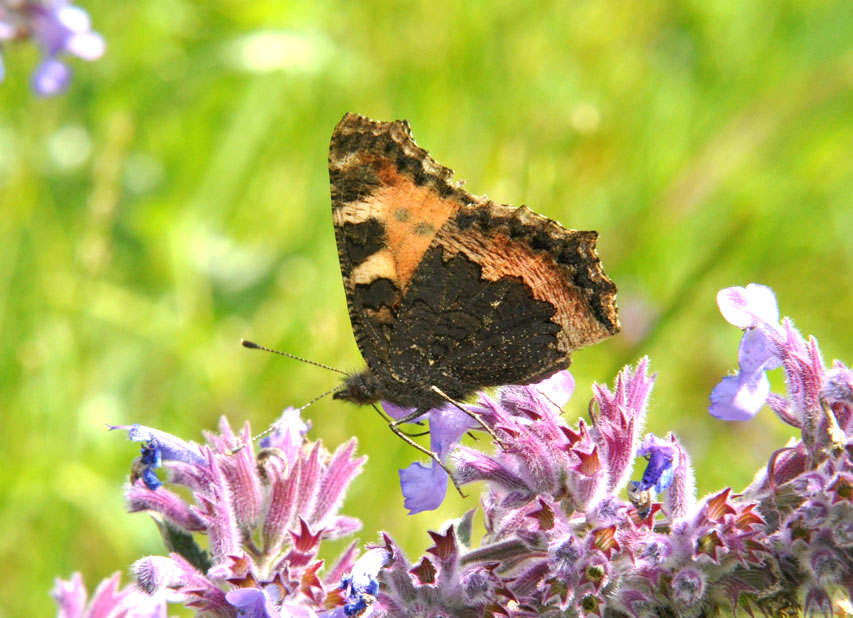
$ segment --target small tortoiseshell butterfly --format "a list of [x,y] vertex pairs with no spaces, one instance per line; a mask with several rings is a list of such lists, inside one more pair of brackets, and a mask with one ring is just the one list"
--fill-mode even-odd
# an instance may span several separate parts
[[379,122],[354,114],[346,114],[334,130],[330,143],[329,168],[334,224],[344,286],[354,335],[367,366],[365,370],[349,377],[334,397],[364,405],[384,400],[416,411],[405,419],[409,422],[431,409],[466,398],[486,386],[536,383],[569,366],[571,352],[617,333],[619,326],[615,301],[616,287],[604,272],[595,249],[597,232],[568,230],[557,223],[526,208],[498,204],[467,192],[452,180],[453,171],[442,166],[414,142],[407,121]]

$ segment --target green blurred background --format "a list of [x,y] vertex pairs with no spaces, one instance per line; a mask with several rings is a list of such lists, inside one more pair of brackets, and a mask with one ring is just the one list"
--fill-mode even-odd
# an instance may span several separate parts
[[[592,381],[611,382],[618,368],[648,353],[658,376],[647,429],[676,432],[694,457],[700,495],[729,484],[740,489],[791,432],[766,409],[750,423],[726,424],[707,416],[707,393],[735,365],[739,331],[722,320],[714,304],[717,289],[757,281],[774,287],[782,309],[804,333],[817,335],[826,359],[851,360],[853,306],[853,2],[811,1],[346,2],[93,0],[82,3],[107,41],[107,55],[95,62],[72,61],[76,76],[68,94],[44,101],[33,97],[27,85],[39,53],[30,45],[5,45],[6,81],[0,85],[0,562],[0,616],[51,615],[51,580],[81,570],[88,586],[143,555],[163,551],[155,528],[146,516],[124,514],[122,490],[137,446],[105,430],[104,423],[145,423],[197,441],[222,415],[262,430],[286,405],[299,405],[334,385],[339,377],[317,368],[239,348],[242,336],[348,370],[362,366],[349,326],[332,229],[326,159],[331,130],[347,110],[382,119],[408,118],[419,143],[467,182],[467,189],[505,203],[524,204],[571,227],[600,231],[599,253],[619,289],[624,333],[573,357],[578,390],[566,410],[570,419],[586,412]],[[314,432],[331,448],[354,434],[371,459],[350,492],[343,511],[363,519],[362,541],[374,541],[380,528],[390,531],[415,558],[430,544],[425,532],[478,503],[451,495],[440,511],[409,517],[402,508],[396,470],[419,456],[393,437],[372,411],[324,399],[307,410]]]

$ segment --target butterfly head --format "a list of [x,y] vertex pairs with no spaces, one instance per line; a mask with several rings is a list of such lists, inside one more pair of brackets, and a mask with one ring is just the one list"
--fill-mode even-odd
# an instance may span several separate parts
[[344,380],[343,384],[338,391],[334,393],[333,398],[348,401],[360,405],[371,404],[381,399],[380,393],[382,389],[381,383],[368,369],[362,372],[350,375]]

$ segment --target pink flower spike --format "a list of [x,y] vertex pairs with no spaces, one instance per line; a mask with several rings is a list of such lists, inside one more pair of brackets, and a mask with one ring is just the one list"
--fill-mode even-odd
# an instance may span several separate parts
[[353,457],[357,442],[353,439],[338,448],[325,468],[319,481],[318,498],[314,505],[311,521],[322,522],[330,515],[337,512],[341,505],[347,488],[351,482],[360,472],[367,457]]
[[85,606],[87,595],[81,574],[77,572],[73,574],[71,579],[67,581],[56,578],[54,587],[51,591],[51,595],[54,599],[59,607],[57,618],[76,618],[83,615],[83,611]]
[[167,618],[165,601],[161,597],[148,595],[132,585],[119,590],[120,573],[117,572],[100,583],[93,594],[88,606],[85,605],[86,594],[81,575],[76,572],[70,581],[57,580],[51,594],[59,606],[57,618],[94,618],[120,616],[131,618]]
[[595,397],[600,412],[592,429],[592,438],[602,449],[604,462],[608,475],[608,488],[617,490],[622,488],[629,480],[636,449],[640,440],[640,432],[644,423],[647,410],[648,399],[657,375],[648,375],[648,357],[642,357],[634,371],[627,365],[617,376],[614,392],[610,391],[606,385],[595,384],[593,388]]

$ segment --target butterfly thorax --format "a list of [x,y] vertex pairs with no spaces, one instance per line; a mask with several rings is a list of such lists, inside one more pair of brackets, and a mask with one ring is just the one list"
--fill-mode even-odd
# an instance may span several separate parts
[[[390,380],[383,380],[376,377],[368,368],[363,371],[349,376],[344,381],[342,388],[334,394],[333,398],[347,401],[360,405],[371,404],[380,401],[387,401],[403,407],[412,408],[430,409],[442,406],[445,402],[440,395],[431,390],[429,384],[406,384]],[[461,393],[453,393],[457,395],[464,395]]]

